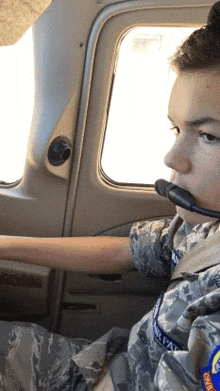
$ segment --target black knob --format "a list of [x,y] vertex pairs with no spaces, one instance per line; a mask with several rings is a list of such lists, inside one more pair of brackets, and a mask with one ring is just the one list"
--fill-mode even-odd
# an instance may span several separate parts
[[63,136],[57,136],[51,143],[48,152],[48,159],[51,165],[55,166],[59,166],[66,162],[69,158],[71,154],[71,145],[70,141],[67,137]]

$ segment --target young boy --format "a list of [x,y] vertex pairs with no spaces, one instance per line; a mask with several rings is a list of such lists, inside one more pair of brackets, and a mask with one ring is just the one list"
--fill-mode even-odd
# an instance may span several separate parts
[[[114,329],[94,343],[82,340],[72,340],[50,333],[35,325],[0,323],[0,384],[3,390],[91,390],[98,381],[98,377],[109,360],[116,355],[109,366],[107,373],[94,390],[156,391],[205,390],[220,390],[220,233],[218,220],[190,212],[177,206],[177,214],[172,222],[165,219],[155,222],[137,223],[133,225],[130,236],[131,246],[131,257],[128,238],[91,238],[43,239],[2,237],[0,243],[0,256],[5,259],[20,259],[49,266],[60,267],[59,260],[62,253],[62,267],[71,270],[86,272],[115,272],[133,269],[133,263],[143,275],[151,274],[160,277],[166,277],[169,284],[166,292],[160,296],[153,310],[132,328],[127,344],[128,333],[124,330]],[[172,182],[178,186],[192,193],[199,206],[220,212],[220,15],[220,1],[212,7],[207,26],[194,32],[179,49],[172,60],[172,65],[176,70],[177,78],[171,93],[168,114],[177,137],[174,146],[165,158],[165,164],[173,169]],[[103,254],[107,262],[103,266]]]

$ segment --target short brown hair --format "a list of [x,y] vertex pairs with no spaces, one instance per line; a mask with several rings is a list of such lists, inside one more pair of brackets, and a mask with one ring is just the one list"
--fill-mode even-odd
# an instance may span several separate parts
[[220,24],[212,23],[194,31],[183,43],[177,50],[171,58],[170,63],[172,69],[177,72],[192,70],[197,70],[220,66]]

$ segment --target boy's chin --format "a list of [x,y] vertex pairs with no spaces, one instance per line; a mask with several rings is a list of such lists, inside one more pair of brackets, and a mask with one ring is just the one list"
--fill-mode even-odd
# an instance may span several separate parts
[[206,223],[207,222],[214,221],[217,219],[207,216],[203,215],[189,211],[178,206],[176,206],[176,210],[180,217],[188,224],[192,226],[194,226],[200,224]]

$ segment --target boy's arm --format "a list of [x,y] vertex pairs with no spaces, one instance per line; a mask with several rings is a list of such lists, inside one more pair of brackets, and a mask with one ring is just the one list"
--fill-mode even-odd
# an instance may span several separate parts
[[0,259],[5,260],[9,260],[45,266],[52,268],[87,273],[106,273],[111,274],[124,272],[136,269],[135,268],[131,258],[130,249],[130,241],[128,237],[111,237],[105,236],[101,237],[79,237],[57,238],[38,238],[28,237],[0,236]]

